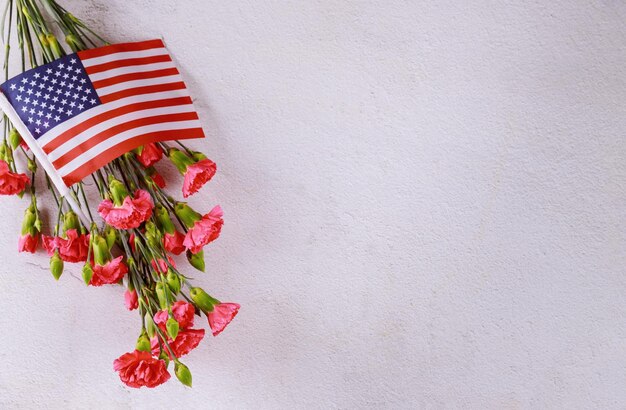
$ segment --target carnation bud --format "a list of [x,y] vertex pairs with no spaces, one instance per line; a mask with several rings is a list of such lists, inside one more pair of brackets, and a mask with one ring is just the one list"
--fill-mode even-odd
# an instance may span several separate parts
[[181,281],[179,275],[174,272],[173,270],[169,269],[166,278],[168,285],[170,289],[173,294],[178,294],[180,290],[181,286]]
[[186,365],[185,365],[180,362],[176,362],[175,365],[175,374],[179,381],[183,384],[189,387],[192,387],[192,377],[191,373]]
[[188,228],[192,228],[195,224],[195,222],[201,219],[202,215],[195,211],[184,202],[178,202],[174,208],[176,214],[185,225]]
[[7,153],[7,147],[5,144],[1,144],[3,145],[0,145],[0,159],[4,160],[7,162],[8,162]]
[[22,139],[17,129],[13,128],[12,128],[9,134],[9,141],[12,148],[15,149],[19,146]]
[[166,322],[166,326],[167,332],[170,337],[173,341],[177,336],[179,332],[179,323],[174,319],[170,317]]
[[204,252],[201,250],[195,254],[194,255],[191,251],[187,250],[186,253],[187,258],[189,262],[193,267],[202,272],[206,271],[205,270]]
[[117,239],[117,233],[116,229],[109,225],[107,225],[104,230],[104,234],[108,249],[110,250],[112,248],[115,243]]
[[136,350],[149,352],[151,349],[151,344],[149,339],[144,329],[141,334],[138,338],[136,344]]
[[103,237],[98,234],[93,234],[92,245],[94,260],[97,265],[103,266],[109,261],[111,257],[108,245],[106,241]]
[[175,148],[171,148],[168,152],[168,156],[171,161],[176,167],[181,174],[185,174],[188,166],[193,164],[194,160],[188,157],[186,154]]
[[84,281],[86,285],[90,285],[89,284],[93,276],[93,269],[90,262],[88,260],[83,267],[82,270],[82,276]]
[[109,178],[109,189],[111,193],[113,201],[116,206],[121,206],[125,198],[129,196],[128,192],[125,187],[123,183],[110,175]]
[[157,296],[161,309],[165,309],[169,306],[168,305],[169,288],[162,283],[161,282],[157,283],[155,288]]
[[79,227],[79,223],[78,216],[73,211],[69,211],[65,213],[64,217],[63,228],[64,232],[67,232],[67,230],[72,229],[78,229]]
[[213,311],[214,305],[220,303],[220,302],[206,293],[202,288],[196,287],[192,287],[190,290],[190,294],[191,298],[194,302],[204,313]]
[[36,235],[35,229],[36,231],[35,224],[37,220],[37,214],[33,210],[32,206],[26,209],[23,221],[22,226],[21,234],[24,235],[29,234],[32,236]]
[[58,250],[56,250],[54,254],[50,259],[50,269],[53,276],[57,281],[61,276],[63,272],[63,268],[64,264],[62,259],[60,258]]
[[159,204],[155,208],[155,213],[157,221],[159,228],[165,232],[173,235],[175,231],[175,227],[172,221],[166,208]]
[[145,320],[146,330],[149,337],[151,338],[155,337],[156,333],[156,326],[152,317],[149,312],[145,314]]

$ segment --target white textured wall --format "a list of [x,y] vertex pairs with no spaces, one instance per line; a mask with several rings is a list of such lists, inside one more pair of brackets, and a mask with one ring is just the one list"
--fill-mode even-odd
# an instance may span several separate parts
[[185,360],[194,374],[192,391],[174,381],[153,391],[125,389],[112,370],[112,360],[133,346],[139,318],[124,310],[121,288],[86,289],[75,267],[56,284],[47,270],[47,258],[14,253],[24,201],[3,197],[0,280],[0,362],[0,408],[265,408],[625,408],[626,404],[626,5],[620,1],[479,1],[475,2],[361,1],[248,1],[66,0],[65,4],[116,41],[138,40],[163,35],[195,95],[209,138],[197,144],[219,164],[219,176],[191,203],[205,209],[219,202],[227,212],[223,237],[207,250],[208,273],[196,279],[219,297],[241,302],[243,309],[229,329],[217,338],[209,338]]

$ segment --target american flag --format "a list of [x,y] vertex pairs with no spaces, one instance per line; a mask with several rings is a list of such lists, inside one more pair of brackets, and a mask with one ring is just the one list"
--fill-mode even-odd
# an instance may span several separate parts
[[121,155],[146,143],[177,139],[203,138],[204,134],[185,85],[162,41],[155,40],[110,45],[71,54],[23,73],[0,85],[0,105],[57,185],[70,186]]

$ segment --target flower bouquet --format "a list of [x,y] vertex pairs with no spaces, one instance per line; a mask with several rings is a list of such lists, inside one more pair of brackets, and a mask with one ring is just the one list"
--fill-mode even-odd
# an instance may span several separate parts
[[[190,149],[178,140],[204,136],[187,90],[161,39],[133,43],[109,44],[89,27],[53,0],[7,0],[1,34],[5,45],[4,82],[0,87],[0,107],[3,112],[4,139],[0,144],[0,194],[29,197],[18,243],[18,251],[35,253],[40,246],[50,256],[50,270],[56,281],[61,277],[65,263],[82,263],[82,276],[87,286],[123,285],[125,308],[138,311],[141,323],[135,348],[114,360],[113,365],[123,383],[131,387],[156,387],[170,379],[170,361],[178,381],[190,387],[192,383],[191,371],[179,359],[199,345],[206,331],[198,326],[199,318],[206,317],[213,336],[221,333],[239,311],[239,304],[221,302],[201,288],[193,285],[171,256],[184,253],[191,267],[201,271],[205,268],[203,248],[219,237],[223,222],[223,211],[218,205],[203,215],[165,191],[166,182],[157,170],[165,156],[183,177],[182,195],[185,199],[199,191],[216,174],[216,164],[201,153]],[[57,205],[52,229],[44,229],[38,203],[38,190],[49,191]],[[17,41],[22,73],[9,76],[10,43]],[[96,195],[100,198],[95,205],[87,199]]]

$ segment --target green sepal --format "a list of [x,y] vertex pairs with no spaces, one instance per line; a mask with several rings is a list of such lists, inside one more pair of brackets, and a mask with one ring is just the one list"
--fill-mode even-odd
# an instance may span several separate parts
[[139,351],[143,351],[150,352],[151,350],[151,344],[145,329],[144,329],[139,337],[138,337],[135,348]]
[[171,161],[176,167],[181,174],[185,174],[188,166],[192,165],[195,161],[187,156],[186,154],[175,148],[170,148],[168,152],[168,156]]
[[179,332],[179,323],[174,319],[170,317],[166,322],[166,326],[167,332],[171,339],[175,340]]
[[166,280],[171,291],[175,295],[179,293],[181,288],[181,281],[180,276],[171,269],[168,269],[168,274],[167,272]]
[[163,309],[167,309],[168,305],[169,287],[160,282],[156,284],[155,289],[159,303],[160,308]]
[[152,317],[149,312],[147,313],[146,313],[144,317],[145,319],[146,330],[148,335],[151,339],[156,336],[156,326],[154,321]]
[[83,267],[82,270],[82,276],[84,281],[86,285],[90,285],[89,284],[93,276],[93,269],[90,262],[88,260]]
[[187,250],[186,253],[187,258],[189,262],[193,267],[202,272],[206,271],[205,270],[204,252],[205,251],[201,250],[195,254],[194,255],[191,251]]
[[19,146],[22,139],[19,133],[16,128],[12,128],[9,134],[9,142],[11,146],[14,150]]
[[219,304],[219,301],[213,298],[200,287],[192,287],[190,290],[190,294],[191,298],[198,307],[200,309],[205,313],[213,311],[215,304]]
[[72,211],[69,211],[64,214],[63,219],[63,233],[67,232],[67,230],[72,229],[74,229],[78,231],[78,229],[80,225],[79,220],[77,214]]
[[169,215],[169,213],[165,207],[159,204],[155,206],[155,212],[157,223],[160,229],[165,232],[173,235],[175,231],[175,227]]
[[118,207],[122,205],[125,198],[129,196],[129,194],[126,188],[122,182],[113,177],[109,176],[109,188],[114,204]]
[[202,215],[194,210],[184,202],[179,202],[175,205],[174,210],[176,214],[187,228],[192,228],[198,220],[202,219]]
[[111,260],[111,256],[107,242],[103,237],[98,234],[94,234],[92,240],[92,247],[94,258],[95,264],[102,266]]

